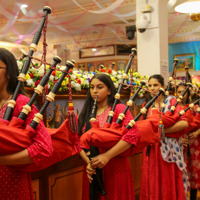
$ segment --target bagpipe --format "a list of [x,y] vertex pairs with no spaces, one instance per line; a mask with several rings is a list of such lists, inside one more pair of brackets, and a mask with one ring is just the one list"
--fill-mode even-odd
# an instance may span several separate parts
[[[103,128],[99,128],[99,122],[93,119],[91,122],[91,129],[83,134],[80,139],[80,144],[83,149],[88,149],[92,146],[96,146],[106,151],[112,147],[130,130],[135,128],[140,132],[140,137],[136,146],[132,145],[132,147],[119,155],[124,156],[130,156],[137,153],[141,151],[146,147],[157,142],[164,139],[164,137],[172,137],[177,138],[196,128],[199,126],[200,120],[200,112],[195,114],[195,118],[191,117],[191,108],[200,102],[200,99],[189,105],[185,110],[181,109],[174,113],[174,111],[179,103],[183,98],[184,95],[188,92],[191,87],[191,85],[187,79],[187,86],[185,90],[179,97],[175,103],[170,110],[165,113],[157,110],[158,109],[152,109],[152,115],[146,118],[145,120],[137,121],[141,116],[145,114],[155,101],[160,95],[169,94],[170,87],[172,83],[174,71],[177,64],[178,60],[174,60],[174,69],[172,73],[172,76],[169,80],[168,86],[166,90],[160,89],[158,94],[155,94],[151,100],[141,109],[139,114],[125,126],[120,125],[122,121],[125,117],[125,113],[132,104],[134,99],[137,95],[138,91],[142,87],[143,83],[141,81],[141,85],[135,93],[129,100],[125,109],[122,114],[120,113],[116,122],[112,122],[112,118],[114,114],[115,106],[116,106],[114,102],[112,109],[109,114],[107,122]],[[168,128],[170,127],[180,120],[182,115],[186,115],[188,119],[189,126],[186,130],[178,132],[172,133],[168,133],[164,134],[164,128]],[[162,106],[165,107],[164,102],[163,102]]]
[[[175,77],[174,77],[176,72],[176,68],[178,63],[178,59],[176,58],[174,59],[173,68],[171,73],[171,77],[170,75],[168,82],[165,92],[164,102],[165,101],[167,96],[169,96],[169,92],[172,86],[172,82],[174,81]],[[161,112],[164,113],[165,107],[167,105],[163,102],[161,106]]]
[[[33,104],[38,95],[42,93],[43,89],[47,83],[52,72],[56,69],[56,65],[62,61],[58,56],[54,57],[54,63],[50,67],[48,72],[44,75],[39,84],[34,90],[34,94],[29,101],[27,97],[27,104],[23,106],[23,110],[19,113],[14,105],[21,103],[18,99],[20,88],[25,79],[26,74],[30,65],[33,53],[36,49],[36,45],[38,44],[45,21],[48,14],[51,13],[51,9],[48,7],[44,7],[44,12],[43,19],[40,26],[33,39],[30,49],[29,53],[23,65],[22,69],[18,78],[18,83],[12,98],[8,103],[3,119],[0,120],[0,155],[6,155],[18,152],[26,148],[32,144],[32,138],[36,136],[38,127],[40,129],[40,123],[43,119],[43,115],[50,102],[54,100],[56,94],[60,87],[63,80],[64,80],[65,76],[69,74],[69,70],[73,68],[75,64],[75,61],[67,61],[65,70],[63,70],[61,75],[58,81],[56,82],[51,91],[46,97],[45,101],[41,109],[35,115],[30,124],[25,126],[25,121],[31,111],[33,107]],[[58,129],[47,129],[51,137],[53,146],[53,155],[46,161],[37,166],[33,164],[22,166],[21,170],[34,171],[43,169],[55,163],[65,159],[77,153],[76,148],[74,144],[77,136],[76,132],[77,130],[77,119],[76,116],[73,122],[68,118],[63,123]],[[20,114],[17,117],[12,115],[18,113]],[[73,126],[73,131],[71,131],[71,126]]]
[[[94,146],[102,148],[105,150],[107,150],[117,143],[121,138],[125,134],[131,129],[131,131],[140,132],[140,138],[136,138],[136,140],[139,140],[137,145],[130,149],[120,155],[124,156],[128,156],[138,152],[145,146],[159,141],[159,139],[155,133],[157,126],[153,124],[158,124],[156,119],[154,120],[147,120],[141,123],[140,121],[136,122],[154,102],[164,91],[163,89],[160,89],[159,93],[154,96],[145,106],[135,118],[129,122],[126,126],[122,126],[122,123],[121,123],[126,116],[126,112],[128,111],[129,107],[133,105],[133,103],[139,92],[145,84],[145,82],[141,82],[141,84],[137,90],[129,100],[126,107],[122,113],[120,113],[118,118],[116,122],[112,122],[115,110],[117,103],[120,98],[120,93],[122,89],[123,85],[123,80],[122,83],[119,87],[117,92],[115,98],[111,111],[109,113],[107,121],[102,129],[99,127],[99,123],[94,117],[90,121],[92,128],[83,134],[80,138],[80,146],[88,151],[90,148],[90,146]],[[125,72],[127,74],[130,67],[130,62],[126,66]],[[128,75],[124,75],[125,78]],[[150,133],[151,137],[150,135],[145,133]],[[133,125],[138,124],[135,126]]]
[[[173,65],[173,69],[166,88],[164,101],[162,103],[160,112],[157,110],[153,110],[153,115],[148,118],[153,118],[157,116],[157,118],[161,120],[162,125],[164,125],[164,128],[168,128],[180,120],[183,115],[187,118],[188,122],[188,128],[182,131],[171,133],[164,133],[163,129],[161,139],[164,139],[165,135],[167,137],[178,138],[184,135],[192,130],[196,127],[197,127],[198,119],[198,115],[194,118],[193,113],[192,115],[192,111],[193,107],[199,103],[200,99],[197,99],[195,102],[185,106],[182,108],[180,107],[176,108],[183,99],[184,95],[190,91],[192,87],[191,81],[191,77],[188,71],[189,68],[186,66],[185,68],[186,72],[185,89],[182,93],[177,99],[173,99],[171,103],[171,107],[164,113],[166,106],[165,102],[170,91],[172,86],[172,81],[176,82],[175,78],[176,68],[178,61],[175,57]],[[174,84],[176,88],[176,86],[178,85]]]
[[11,100],[9,102],[5,113],[3,119],[8,120],[10,120],[14,109],[15,103],[16,100],[19,93],[20,88],[23,83],[24,81],[25,83],[25,77],[30,65],[33,53],[37,50],[37,46],[42,34],[42,31],[43,29],[48,16],[51,12],[51,8],[47,6],[45,6],[43,10],[44,12],[43,18],[39,28],[34,35],[34,37],[31,44],[29,48],[29,52],[27,57],[24,63],[23,64],[21,71],[18,77],[18,83],[17,85],[14,93]]
[[[159,114],[158,110],[153,111],[153,115],[149,118],[161,115],[161,120],[165,128],[171,127],[174,124],[180,120],[183,115],[186,119],[187,117],[188,124],[188,128],[185,129],[181,131],[172,133],[163,133],[162,139],[164,139],[164,137],[178,138],[190,132],[198,129],[199,125],[200,117],[199,119],[199,115],[197,112],[194,116],[193,113],[194,106],[199,104],[200,100],[200,98],[199,98],[194,102],[184,106],[182,109],[181,106],[177,107],[182,100],[183,102],[183,98],[185,94],[189,92],[192,88],[191,79],[191,77],[188,71],[189,68],[186,65],[185,70],[186,70],[185,85],[185,89],[180,96],[179,95],[177,99],[172,99],[171,103],[171,107],[164,113],[165,108],[166,106],[164,102],[162,104],[161,111]],[[169,90],[171,89],[172,83],[175,80],[174,77],[178,61],[175,57],[173,67],[172,74],[170,78],[165,92],[166,96],[169,95]],[[174,83],[175,87],[178,86],[175,84]],[[178,85],[179,86],[182,84]]]
[[[119,116],[116,122],[114,122],[108,123],[110,122],[105,123],[104,127],[102,128],[99,127],[99,122],[94,120],[93,118],[91,121],[91,126],[92,128],[83,134],[80,138],[80,146],[84,149],[90,149],[90,146],[96,146],[105,150],[108,150],[118,142],[124,134],[125,134],[131,129],[136,132],[140,132],[140,138],[138,138],[138,143],[137,145],[132,147],[119,155],[122,156],[126,156],[124,157],[130,156],[141,151],[144,147],[159,141],[159,137],[155,133],[158,129],[158,120],[156,119],[149,119],[141,121],[137,121],[147,110],[161,94],[163,94],[164,90],[160,89],[159,93],[154,96],[151,101],[149,101],[136,117],[132,120],[125,126],[120,125],[124,117],[125,119],[125,114],[128,109],[129,104],[127,106],[123,112],[119,114]],[[114,112],[112,111],[109,116],[114,115]],[[140,91],[141,87],[137,89]],[[130,104],[130,99],[129,102]]]
[[[188,128],[185,129],[185,130],[174,133],[167,133],[166,136],[169,137],[178,138],[192,131],[196,126],[194,120],[195,119],[193,115],[192,110],[196,104],[197,105],[199,103],[200,99],[198,99],[193,103],[192,103],[187,106],[186,104],[183,108],[183,109],[180,107],[178,108],[176,114],[173,115],[174,112],[178,104],[182,101],[183,101],[183,97],[192,89],[191,78],[191,77],[188,71],[189,68],[186,66],[185,68],[186,72],[185,85],[185,89],[182,93],[176,100],[172,102],[172,105],[170,109],[165,114],[165,115],[169,115],[173,117],[174,116],[178,114],[181,118],[184,114],[187,119],[188,123]],[[175,119],[180,120],[180,118],[178,117]],[[179,110],[179,114],[178,112]]]
[[[166,137],[177,138],[196,130],[200,127],[200,123],[199,108],[197,108],[197,112],[193,115],[193,111],[196,105],[199,105],[200,99],[199,95],[197,95],[198,99],[192,103],[188,104],[190,105],[185,105],[182,109],[181,107],[177,108],[177,107],[181,101],[182,101],[185,94],[192,90],[191,77],[189,73],[189,68],[187,65],[185,68],[186,73],[185,80],[185,89],[182,93],[177,99],[173,99],[172,104],[169,110],[165,112],[165,115],[163,112],[165,108],[165,104],[163,101],[161,111],[162,116],[162,120],[166,120],[166,116],[167,118],[167,122],[171,124],[172,125],[179,121],[181,118],[181,116],[185,116],[187,118],[188,124],[188,128],[187,128],[182,131],[177,132],[173,133],[166,133],[165,135]],[[178,61],[179,60],[175,59],[174,60],[172,75],[169,79],[169,81],[168,86],[171,84],[174,79],[173,74],[174,76],[175,72]],[[168,87],[167,88],[167,94],[169,94],[170,87]],[[165,121],[164,124],[166,125]],[[176,83],[175,86],[176,88]],[[180,83],[179,86],[181,85]],[[158,111],[157,114],[158,116]]]

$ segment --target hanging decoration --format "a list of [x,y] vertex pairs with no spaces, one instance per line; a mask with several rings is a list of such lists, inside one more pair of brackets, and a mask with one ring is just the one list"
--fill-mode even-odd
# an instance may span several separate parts
[[[64,15],[64,11],[61,10],[54,13],[48,27],[54,28],[60,32],[59,38],[66,37],[70,37],[69,41],[65,40],[66,43],[62,43],[62,47],[66,49],[66,45],[73,46],[73,50],[78,50],[81,48],[88,46],[97,45],[101,39],[103,39],[102,43],[109,43],[118,41],[125,44],[129,44],[125,36],[124,38],[125,31],[121,25],[117,24],[112,24],[111,21],[114,21],[117,16],[122,24],[131,24],[127,17],[136,16],[136,10],[129,11],[126,13],[122,13],[122,5],[127,3],[125,0],[118,0],[110,2],[105,3],[94,0],[90,1],[92,5],[86,6],[82,0],[80,4],[78,0],[72,0],[70,4],[74,3],[73,8],[79,10],[78,15],[74,14]],[[0,31],[0,40],[6,39],[18,45],[22,44],[22,42],[27,41],[32,37],[39,25],[37,19],[41,18],[40,17],[40,10],[36,11],[33,7],[30,2],[26,2],[28,6],[27,8],[22,6],[22,4],[17,2],[14,4],[13,8],[9,7],[9,2],[3,1],[1,4],[0,11],[5,18],[7,19],[6,23]],[[169,39],[170,40],[174,37],[183,37],[195,33],[200,30],[200,26],[198,26],[191,31],[182,33],[182,30],[189,18],[187,15],[185,19],[175,31],[168,30],[170,34]],[[94,15],[91,14],[104,16],[96,22],[98,23],[94,26],[95,18],[91,17],[83,28],[76,25],[86,17]],[[17,24],[21,24],[25,22],[29,23],[31,19],[32,23],[29,27],[21,32]],[[176,16],[181,16],[176,12],[168,19],[168,24],[170,24],[177,19]],[[177,0],[168,0],[168,10],[172,9],[177,2]],[[57,41],[58,35],[59,34],[50,32],[53,40]],[[95,32],[97,33],[94,38],[94,41],[91,35]],[[109,37],[103,38],[104,33],[108,34]],[[12,37],[11,39],[7,33],[12,32]],[[64,17],[61,20],[60,16],[62,13]],[[59,0],[59,4],[65,0]],[[54,5],[58,8],[60,5]]]
[[[123,3],[124,3],[125,0],[117,0],[112,4],[108,6],[108,7],[98,11],[87,10],[87,12],[89,12],[95,14],[102,14],[109,13],[116,9]],[[77,6],[84,10],[86,10],[84,7],[79,4],[76,0],[72,0]],[[95,1],[96,3],[96,0]]]
[[177,35],[177,34],[182,28],[189,19],[189,15],[188,17],[187,15],[182,23],[175,32],[171,35],[170,34],[169,40],[173,37]]

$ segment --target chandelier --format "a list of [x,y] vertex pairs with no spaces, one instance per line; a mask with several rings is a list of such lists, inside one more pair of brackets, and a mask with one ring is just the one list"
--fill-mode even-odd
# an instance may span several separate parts
[[194,21],[199,21],[200,19],[200,0],[191,0],[187,1],[175,7],[175,11],[181,13],[188,13],[190,14],[190,18]]

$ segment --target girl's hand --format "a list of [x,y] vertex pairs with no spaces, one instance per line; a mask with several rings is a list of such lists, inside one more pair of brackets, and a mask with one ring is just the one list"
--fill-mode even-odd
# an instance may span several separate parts
[[96,174],[96,170],[92,167],[90,162],[89,162],[86,168],[87,176],[89,180],[90,184],[91,183],[93,179],[92,176],[94,174]]
[[107,153],[102,153],[104,154],[101,154],[95,157],[91,158],[91,164],[93,168],[102,168],[107,164],[110,159],[109,158],[106,154]]
[[183,149],[186,149],[188,144],[189,144],[189,142],[187,138],[182,138],[181,141],[182,139]]
[[198,136],[199,135],[197,131],[193,132],[188,135],[188,138],[189,140],[196,139]]

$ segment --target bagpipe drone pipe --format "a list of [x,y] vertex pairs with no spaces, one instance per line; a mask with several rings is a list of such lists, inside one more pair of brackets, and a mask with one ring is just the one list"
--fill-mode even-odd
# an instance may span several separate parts
[[[18,79],[18,83],[14,93],[12,97],[11,101],[8,102],[8,106],[5,112],[3,119],[0,120],[0,155],[6,155],[18,152],[26,148],[32,144],[32,139],[37,133],[37,129],[40,125],[40,121],[43,120],[43,114],[51,101],[53,101],[56,93],[59,89],[63,80],[68,73],[69,69],[72,69],[74,65],[74,61],[67,61],[66,65],[66,69],[63,71],[61,76],[52,89],[52,91],[46,97],[45,103],[40,110],[35,116],[29,125],[25,126],[26,117],[29,117],[29,113],[33,108],[32,104],[37,96],[42,93],[42,90],[48,81],[51,74],[55,69],[56,65],[62,61],[59,57],[54,57],[54,63],[50,66],[49,70],[43,77],[36,89],[35,87],[34,93],[30,100],[26,97],[23,103],[24,103],[22,110],[18,111],[22,103],[18,99],[20,88],[25,79],[26,74],[30,65],[33,53],[36,49],[36,45],[38,44],[47,14],[51,12],[49,6],[44,8],[45,13],[41,24],[38,31],[36,33],[30,48],[29,54],[26,59],[24,63]],[[40,170],[64,159],[75,154],[76,152],[75,146],[73,144],[77,136],[75,133],[76,129],[72,132],[70,128],[71,121],[70,123],[68,118],[58,129],[48,129],[49,134],[51,135],[53,146],[53,156],[49,158],[49,160],[39,167],[37,167],[33,164],[31,164],[22,168],[23,170],[32,171]],[[72,123],[77,124],[77,118],[75,118],[76,121]],[[16,104],[20,106],[15,107]]]
[[116,94],[115,95],[115,100],[114,102],[111,110],[107,120],[107,123],[111,123],[112,121],[112,117],[113,117],[112,113],[113,113],[117,103],[120,98],[120,94],[122,90],[124,81],[125,81],[126,78],[127,80],[127,74],[131,66],[132,62],[133,59],[136,53],[136,49],[134,48],[132,48],[131,51],[130,58],[127,65],[126,66],[123,76],[122,75],[123,79],[122,77],[122,81],[121,83],[123,84],[120,84]]
[[161,106],[161,112],[164,113],[166,104],[164,103],[167,97],[168,95],[169,97],[169,92],[172,86],[172,83],[175,78],[175,73],[176,75],[175,71],[176,73],[176,68],[178,63],[178,59],[176,58],[174,59],[173,68],[171,73],[171,77],[170,75],[168,82],[165,92],[165,94],[164,101]]
[[[26,55],[26,59],[24,62],[20,73],[18,77],[18,82],[16,88],[10,101],[8,101],[8,105],[4,114],[3,119],[1,119],[0,124],[1,124],[0,129],[0,134],[1,140],[0,138],[1,145],[0,154],[3,155],[13,153],[23,149],[23,146],[27,147],[26,144],[28,145],[31,141],[31,138],[27,137],[22,137],[24,136],[21,131],[17,131],[18,134],[22,136],[19,137],[18,137],[14,129],[19,127],[15,126],[15,123],[10,122],[13,115],[13,113],[16,109],[15,108],[16,103],[20,103],[16,101],[21,87],[25,79],[26,74],[30,66],[31,61],[33,53],[36,51],[36,48],[41,36],[42,32],[42,31],[47,20],[47,16],[51,13],[51,8],[47,6],[45,6],[43,10],[44,12],[43,18],[39,28],[35,34],[32,43],[29,48],[29,52],[27,57]],[[28,110],[30,109],[30,105],[27,109]],[[10,126],[14,128],[10,129]]]
[[11,118],[14,108],[18,94],[20,90],[21,85],[25,82],[25,77],[28,70],[30,66],[31,61],[33,53],[37,50],[37,46],[42,34],[42,31],[43,29],[48,16],[51,12],[51,8],[47,6],[45,6],[43,10],[44,12],[43,18],[39,28],[34,35],[32,42],[29,48],[29,52],[27,57],[23,64],[21,71],[18,77],[18,83],[17,85],[14,93],[11,100],[9,102],[5,113],[3,119],[8,120],[8,122]]
[[[66,66],[66,70],[62,71],[62,75],[53,87],[51,91],[46,97],[46,99],[42,107],[39,112],[35,114],[35,116],[29,125],[24,128],[24,123],[25,117],[23,116],[28,116],[28,112],[30,112],[32,107],[31,105],[38,93],[38,89],[44,86],[48,79],[47,74],[49,77],[51,73],[47,73],[42,79],[38,87],[35,91],[32,97],[26,105],[24,105],[22,110],[18,117],[14,117],[9,121],[4,119],[0,120],[0,154],[2,155],[11,154],[22,150],[26,148],[32,144],[32,139],[37,133],[37,128],[41,120],[43,120],[43,114],[50,102],[54,100],[55,95],[59,89],[63,80],[68,73],[68,71],[74,67],[74,62],[67,61]],[[47,129],[51,137],[53,146],[53,155],[44,163],[38,167],[31,164],[24,168],[24,170],[31,171],[35,171],[43,169],[70,156],[74,155],[76,152],[75,146],[73,145],[75,140],[76,140],[77,134],[71,133],[68,120],[67,118],[58,129]],[[54,59],[54,63],[51,67],[55,67],[55,63],[62,61],[56,57]],[[19,103],[17,98],[16,103]]]

